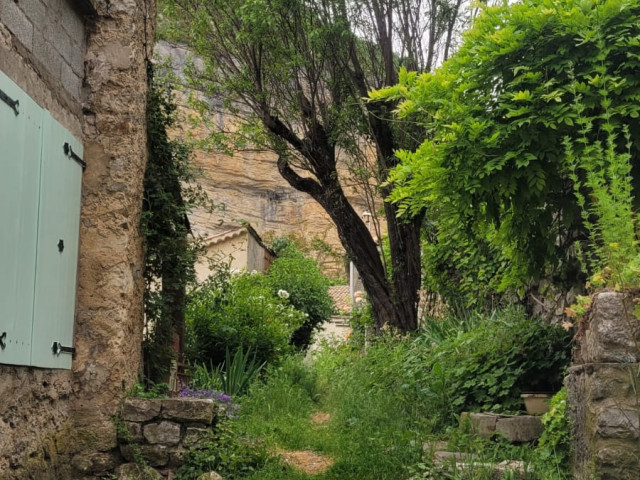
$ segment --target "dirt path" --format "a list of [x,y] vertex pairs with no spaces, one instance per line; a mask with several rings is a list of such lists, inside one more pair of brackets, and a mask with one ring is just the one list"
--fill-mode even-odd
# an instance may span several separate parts
[[[287,463],[293,467],[309,475],[313,475],[323,473],[334,464],[334,460],[329,457],[319,454],[310,450],[293,451],[285,450],[278,450],[277,452],[284,460]],[[330,420],[330,414],[321,412],[317,412],[311,417],[311,422],[316,426],[320,426],[326,423]]]

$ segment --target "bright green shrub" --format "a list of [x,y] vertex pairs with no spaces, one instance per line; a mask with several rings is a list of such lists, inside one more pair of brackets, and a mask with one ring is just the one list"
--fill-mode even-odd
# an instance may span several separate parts
[[274,294],[262,275],[258,274],[243,274],[233,277],[227,272],[221,271],[201,285],[189,295],[186,315],[187,319],[187,335],[186,350],[189,361],[193,363],[202,363],[208,366],[217,367],[225,361],[225,353],[227,349],[235,353],[241,346],[255,354],[257,363],[270,362],[275,360],[291,350],[290,343],[293,332],[301,326],[306,317],[283,299]]
[[542,420],[545,428],[536,447],[537,469],[546,479],[563,480],[571,478],[570,471],[571,436],[570,425],[566,410],[566,389],[562,388],[551,400],[549,411],[543,415]]
[[330,282],[321,272],[313,260],[305,257],[291,245],[278,250],[278,256],[267,272],[266,279],[272,294],[285,296],[289,301],[291,305],[306,316],[304,323],[294,332],[291,342],[297,349],[305,349],[310,345],[313,333],[323,323],[329,320],[334,309],[334,304],[328,293]]
[[[433,259],[438,281],[451,271],[461,277],[460,293],[484,293],[486,282],[496,278],[498,291],[521,289],[532,278],[548,275],[575,283],[580,280],[580,271],[571,255],[574,241],[586,237],[574,192],[566,141],[579,161],[599,139],[606,150],[606,126],[627,127],[631,139],[640,136],[640,105],[638,101],[640,57],[640,2],[636,0],[525,0],[483,6],[459,51],[433,73],[400,72],[400,84],[371,94],[375,97],[401,100],[398,111],[423,125],[425,142],[413,152],[398,152],[402,162],[389,176],[395,188],[390,198],[407,214],[417,214],[428,208],[436,225]],[[628,149],[621,130],[611,146],[615,155],[625,154],[636,169],[640,155],[637,143]],[[489,243],[488,255],[478,256],[478,240]],[[584,135],[584,121],[591,122],[593,127]],[[636,178],[633,193],[638,203],[638,182]],[[495,265],[494,259],[509,260],[502,266]],[[588,202],[592,198],[589,192],[583,192]],[[480,272],[474,283],[473,270]]]

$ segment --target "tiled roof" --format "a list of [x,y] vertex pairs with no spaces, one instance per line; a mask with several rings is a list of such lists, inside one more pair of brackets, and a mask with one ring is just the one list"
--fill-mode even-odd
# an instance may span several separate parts
[[329,287],[329,294],[332,298],[335,304],[338,311],[347,312],[351,310],[351,306],[350,289],[349,285],[340,285],[336,286]]

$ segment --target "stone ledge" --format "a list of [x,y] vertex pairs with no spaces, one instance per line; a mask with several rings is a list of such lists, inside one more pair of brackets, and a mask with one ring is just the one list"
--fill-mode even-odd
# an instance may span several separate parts
[[163,399],[161,413],[163,418],[185,422],[192,422],[203,423],[209,425],[214,421],[216,407],[212,399],[191,399],[173,398],[171,399]]
[[473,413],[463,412],[460,418],[461,423],[469,421],[473,432],[479,435],[487,437],[491,437],[497,433],[513,443],[524,443],[533,441],[539,438],[544,429],[540,416],[524,415],[508,415],[489,413]]
[[161,402],[157,399],[133,398],[131,397],[124,400],[122,411],[122,416],[123,420],[131,422],[142,422],[151,420],[159,416],[161,409]]

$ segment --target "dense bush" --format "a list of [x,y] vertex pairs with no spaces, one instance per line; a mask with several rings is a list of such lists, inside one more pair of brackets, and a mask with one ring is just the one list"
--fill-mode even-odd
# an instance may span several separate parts
[[304,257],[292,244],[278,250],[278,256],[269,269],[266,276],[267,281],[273,295],[285,291],[292,306],[305,314],[306,318],[303,324],[294,332],[291,342],[297,349],[305,349],[311,344],[313,332],[323,323],[329,320],[334,308],[333,302],[328,293],[330,282],[322,273],[312,259]]
[[[459,50],[434,73],[400,72],[400,84],[372,95],[401,101],[398,111],[424,126],[423,144],[413,152],[398,152],[403,162],[389,176],[395,187],[391,197],[407,214],[419,214],[427,207],[436,227],[426,266],[443,295],[455,296],[457,290],[468,302],[493,290],[520,290],[533,278],[549,275],[556,282],[581,283],[581,273],[573,256],[573,241],[586,238],[571,172],[577,173],[583,186],[589,187],[582,165],[598,143],[612,152],[611,158],[624,153],[637,174],[640,151],[638,144],[627,145],[621,126],[625,124],[631,140],[640,134],[640,106],[637,100],[639,59],[637,38],[640,33],[640,2],[636,0],[526,0],[482,7]],[[582,190],[589,211],[593,198],[589,188]],[[639,184],[636,177],[632,191],[637,209]],[[571,155],[579,159],[580,169],[571,169]],[[567,156],[567,146],[574,152]]]
[[228,268],[218,267],[216,273],[190,294],[186,312],[187,322],[187,336],[186,349],[187,357],[191,363],[203,363],[212,369],[224,363],[227,349],[234,354],[239,348],[250,349],[258,364],[273,361],[291,350],[290,344],[292,333],[301,326],[306,318],[303,313],[297,310],[285,299],[275,294],[263,276],[259,274],[243,274],[231,277]]
[[429,337],[421,336],[414,340],[412,348],[406,358],[404,372],[408,384],[426,396],[434,407],[433,425],[438,428],[452,422],[461,411],[516,411],[522,408],[520,393],[528,391],[558,391],[561,387],[566,367],[569,363],[571,351],[571,335],[562,328],[544,323],[534,318],[527,318],[522,310],[509,308],[488,318],[467,332],[447,339],[436,346]]

